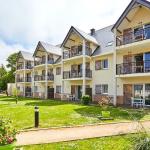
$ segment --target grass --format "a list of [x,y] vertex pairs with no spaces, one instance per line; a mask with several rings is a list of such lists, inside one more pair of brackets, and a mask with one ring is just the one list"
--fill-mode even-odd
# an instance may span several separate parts
[[114,120],[101,121],[98,116],[100,115],[102,110],[104,110],[104,108],[95,105],[93,106],[86,106],[79,104],[69,103],[60,101],[52,100],[39,100],[27,98],[20,98],[18,104],[15,103],[15,99],[11,97],[1,96],[0,99],[0,116],[2,116],[6,118],[9,118],[13,121],[13,125],[18,129],[22,129],[33,128],[34,126],[34,107],[35,105],[39,106],[40,118],[40,127],[44,128],[47,127],[54,127],[67,126],[82,125],[98,123],[110,122],[131,121],[134,119],[139,120],[150,120],[150,111],[148,108],[147,110],[141,109],[137,110],[133,109],[120,108],[120,107],[116,108],[111,106],[106,109],[111,112],[111,117],[115,118],[114,119]]
[[117,136],[110,137],[98,138],[84,140],[80,140],[68,142],[64,142],[48,144],[37,145],[23,146],[24,150],[112,150],[132,150],[134,145],[134,140],[136,139],[136,135],[132,134],[129,135]]

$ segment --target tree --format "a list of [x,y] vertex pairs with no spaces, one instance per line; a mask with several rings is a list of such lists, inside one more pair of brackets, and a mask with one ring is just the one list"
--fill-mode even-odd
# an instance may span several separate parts
[[15,72],[16,68],[16,64],[17,58],[18,53],[14,53],[10,55],[7,59],[8,65],[7,63],[7,68],[11,68],[9,69],[13,72]]
[[3,64],[2,64],[0,68],[0,78],[6,74],[7,72]]
[[14,96],[16,100],[16,105],[18,102],[18,98],[20,91],[16,88],[14,88],[13,91],[13,96]]

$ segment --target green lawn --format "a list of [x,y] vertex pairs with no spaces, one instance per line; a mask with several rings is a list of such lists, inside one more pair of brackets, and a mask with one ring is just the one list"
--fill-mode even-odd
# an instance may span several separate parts
[[[40,127],[55,127],[66,126],[81,125],[85,124],[102,123],[103,121],[101,121],[98,117],[101,113],[101,112],[104,108],[99,107],[101,106],[84,106],[80,104],[76,104],[59,101],[51,100],[41,100],[27,99],[23,98],[19,100],[18,104],[16,104],[14,99],[11,97],[0,96],[0,116],[2,116],[6,118],[10,118],[13,122],[14,126],[18,129],[25,129],[34,127],[34,107],[35,105],[39,106],[40,110]],[[121,108],[109,107],[108,109],[111,113],[111,114],[114,119],[113,121],[104,121],[106,122],[130,121],[134,119],[143,120],[150,120],[150,110],[137,110]]]
[[110,137],[99,138],[84,140],[80,140],[68,142],[55,143],[49,144],[38,145],[26,146],[25,145],[24,150],[132,150],[134,145],[134,141],[135,141],[137,135],[126,135],[122,136],[118,136]]

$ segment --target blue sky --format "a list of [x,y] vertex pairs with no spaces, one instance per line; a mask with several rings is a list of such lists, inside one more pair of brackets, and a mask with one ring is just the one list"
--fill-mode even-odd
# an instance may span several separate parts
[[75,26],[83,30],[88,33],[91,28],[99,29],[104,27],[115,23],[115,22],[124,10],[128,4],[129,4],[130,0],[86,0],[74,0],[76,1],[70,0],[0,0],[0,7],[1,5],[0,14],[0,64],[6,64],[6,58],[12,53],[22,50],[32,52],[35,50],[36,44],[41,40],[53,44],[60,44],[63,40],[71,25]]

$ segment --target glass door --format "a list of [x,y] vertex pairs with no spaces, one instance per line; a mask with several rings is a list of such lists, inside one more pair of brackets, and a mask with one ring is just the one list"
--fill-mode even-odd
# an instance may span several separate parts
[[134,85],[134,98],[138,98],[143,99],[143,84],[138,84]]
[[145,39],[150,39],[150,24],[146,24],[144,27],[144,31]]
[[150,106],[150,84],[145,84],[145,104],[146,106]]
[[149,53],[145,53],[144,56],[144,71],[146,72],[150,72],[150,51]]

